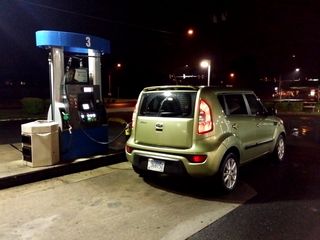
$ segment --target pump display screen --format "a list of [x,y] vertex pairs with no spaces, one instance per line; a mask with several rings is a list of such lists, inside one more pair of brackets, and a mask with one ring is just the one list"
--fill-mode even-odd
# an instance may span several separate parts
[[82,109],[85,110],[89,110],[90,109],[90,105],[87,103],[83,103],[82,105]]
[[83,87],[83,91],[84,93],[93,92],[93,87]]

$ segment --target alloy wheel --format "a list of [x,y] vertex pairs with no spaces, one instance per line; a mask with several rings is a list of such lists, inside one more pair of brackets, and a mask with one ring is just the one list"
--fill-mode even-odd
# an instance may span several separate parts
[[231,157],[226,160],[223,171],[223,182],[225,187],[230,190],[233,189],[237,181],[238,173],[238,169],[236,160],[233,158]]
[[277,150],[278,159],[281,161],[282,160],[283,160],[285,152],[285,145],[283,137],[280,137],[278,141]]

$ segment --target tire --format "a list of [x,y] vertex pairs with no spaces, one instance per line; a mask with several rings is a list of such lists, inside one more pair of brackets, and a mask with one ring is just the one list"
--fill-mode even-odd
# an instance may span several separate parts
[[226,154],[222,161],[219,169],[219,173],[218,177],[220,189],[221,189],[223,193],[227,193],[232,192],[235,188],[238,182],[239,174],[239,163],[238,158],[235,154],[231,152]]
[[273,151],[273,159],[277,162],[282,162],[284,160],[285,156],[285,139],[283,135],[279,135],[279,136],[276,143],[275,147]]

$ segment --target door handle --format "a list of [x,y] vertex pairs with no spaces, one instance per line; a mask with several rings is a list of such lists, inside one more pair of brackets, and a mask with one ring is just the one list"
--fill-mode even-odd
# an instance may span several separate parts
[[155,128],[156,131],[163,131],[163,123],[156,123]]

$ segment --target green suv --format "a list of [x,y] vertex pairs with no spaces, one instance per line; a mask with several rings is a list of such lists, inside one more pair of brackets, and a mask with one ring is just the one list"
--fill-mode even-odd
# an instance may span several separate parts
[[187,174],[194,177],[217,176],[220,185],[224,191],[233,191],[238,181],[240,165],[266,154],[272,154],[273,158],[280,162],[284,159],[285,147],[285,129],[282,120],[268,112],[254,92],[229,89],[224,90],[209,87],[179,86],[158,86],[144,88],[140,95],[133,115],[131,135],[126,144],[126,157],[132,164],[134,170],[141,175],[152,172],[168,174]]

